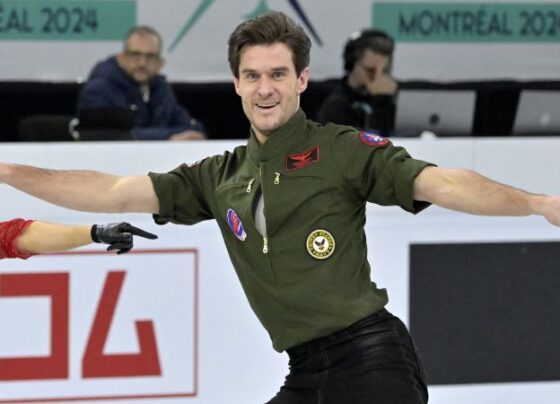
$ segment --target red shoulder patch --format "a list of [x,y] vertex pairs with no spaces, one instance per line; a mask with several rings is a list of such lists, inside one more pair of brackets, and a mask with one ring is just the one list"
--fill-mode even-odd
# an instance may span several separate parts
[[319,146],[316,146],[302,153],[297,154],[293,154],[286,156],[286,171],[288,172],[304,168],[305,167],[320,160]]
[[370,132],[360,131],[359,136],[360,140],[365,144],[369,146],[383,146],[389,143],[390,141],[379,134],[380,133],[374,132]]

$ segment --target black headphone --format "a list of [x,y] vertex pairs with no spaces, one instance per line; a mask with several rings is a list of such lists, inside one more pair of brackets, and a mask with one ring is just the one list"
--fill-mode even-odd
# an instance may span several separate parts
[[365,50],[370,49],[375,52],[392,58],[392,56],[394,49],[394,42],[393,38],[383,31],[374,29],[365,29],[354,33],[353,33],[348,40],[344,48],[343,57],[344,69],[346,72],[350,72]]

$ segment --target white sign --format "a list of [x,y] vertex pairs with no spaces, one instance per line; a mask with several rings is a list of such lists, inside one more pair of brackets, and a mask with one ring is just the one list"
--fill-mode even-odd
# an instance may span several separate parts
[[2,324],[0,351],[0,402],[7,400],[104,400],[137,398],[196,397],[198,372],[198,253],[195,249],[136,250],[122,257],[97,251],[38,256],[28,261],[12,260],[2,262],[0,268],[0,320]]

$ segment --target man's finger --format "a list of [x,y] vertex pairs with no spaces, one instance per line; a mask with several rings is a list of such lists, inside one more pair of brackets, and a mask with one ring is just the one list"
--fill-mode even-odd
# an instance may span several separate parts
[[128,246],[130,247],[123,248],[117,251],[118,256],[119,255],[127,253],[132,249],[132,246]]
[[132,243],[130,242],[116,242],[111,244],[107,247],[107,251],[118,250],[123,249],[127,249],[125,248],[131,249],[132,247]]

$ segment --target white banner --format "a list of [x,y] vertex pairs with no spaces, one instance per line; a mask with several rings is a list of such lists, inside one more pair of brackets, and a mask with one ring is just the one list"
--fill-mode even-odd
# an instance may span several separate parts
[[426,80],[513,79],[557,79],[560,68],[560,2],[556,0],[542,0],[536,5],[528,1],[480,0],[476,3],[466,3],[462,0],[405,2],[398,0],[354,0],[350,2],[298,0],[160,0],[3,0],[0,9],[0,80],[82,81],[96,62],[122,50],[122,33],[133,23],[152,25],[162,34],[167,64],[164,71],[172,82],[228,81],[231,76],[227,62],[227,39],[233,29],[246,18],[261,14],[271,9],[284,11],[305,28],[312,40],[311,77],[318,80],[342,75],[342,49],[351,32],[377,24],[397,37],[394,75],[401,80],[422,79]]

